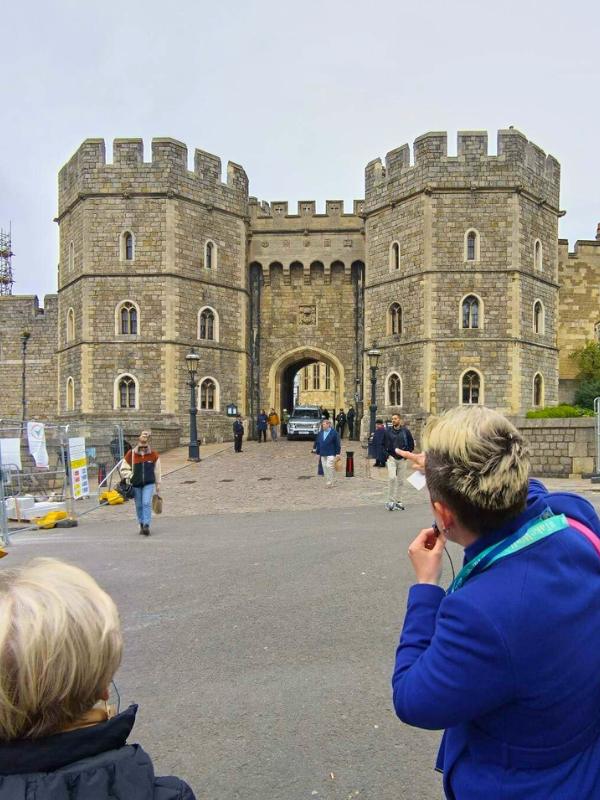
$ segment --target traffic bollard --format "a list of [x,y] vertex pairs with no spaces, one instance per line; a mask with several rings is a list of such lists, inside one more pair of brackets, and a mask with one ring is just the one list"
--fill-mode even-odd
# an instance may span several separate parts
[[354,477],[354,451],[346,451],[346,477]]

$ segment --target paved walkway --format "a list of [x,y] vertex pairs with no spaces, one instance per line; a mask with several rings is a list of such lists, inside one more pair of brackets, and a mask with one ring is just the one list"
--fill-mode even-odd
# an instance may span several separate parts
[[[161,455],[163,471],[162,490],[165,517],[193,515],[329,508],[349,508],[369,505],[382,508],[385,500],[387,473],[386,469],[376,469],[359,443],[344,442],[343,460],[346,448],[354,450],[355,477],[346,479],[344,470],[338,474],[334,488],[327,489],[323,478],[317,475],[318,458],[311,452],[312,443],[300,441],[289,442],[281,439],[275,442],[244,442],[243,453],[234,454],[232,442],[202,446],[201,463],[187,462],[187,447],[178,448]],[[545,484],[553,490],[570,491],[583,494],[600,509],[600,485],[594,485],[588,480],[546,479]],[[119,520],[134,517],[133,502],[122,506],[102,507],[91,512],[88,518]],[[406,486],[404,499],[409,506],[427,504],[427,494]],[[76,511],[81,512],[93,508],[90,502],[87,506],[76,504]]]

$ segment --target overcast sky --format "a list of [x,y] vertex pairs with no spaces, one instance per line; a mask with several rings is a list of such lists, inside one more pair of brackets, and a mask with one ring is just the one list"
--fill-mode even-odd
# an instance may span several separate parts
[[448,130],[450,155],[456,152],[456,130],[487,129],[494,153],[496,129],[514,125],[562,163],[562,206],[568,213],[560,222],[560,235],[570,240],[594,238],[600,214],[599,2],[510,0],[503,2],[371,0],[221,1],[170,2],[152,0],[24,2],[3,5],[1,62],[3,119],[0,125],[0,228],[12,221],[15,294],[55,292],[59,228],[51,221],[56,213],[57,171],[86,137],[143,137],[148,155],[152,136],[170,136],[186,143],[191,153],[196,146],[242,164],[250,177],[250,193],[266,200],[316,199],[320,211],[326,198],[351,200],[362,196],[365,163],[429,130]]

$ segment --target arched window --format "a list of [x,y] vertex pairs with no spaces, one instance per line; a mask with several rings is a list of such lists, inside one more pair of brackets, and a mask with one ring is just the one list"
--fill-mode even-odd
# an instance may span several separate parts
[[206,269],[216,269],[217,263],[217,248],[215,243],[211,240],[207,240],[205,244],[204,265]]
[[139,331],[138,326],[138,308],[132,301],[124,301],[117,307],[117,334],[137,335]]
[[543,405],[544,397],[544,389],[543,378],[540,373],[536,373],[534,377],[533,384],[533,406],[539,407]]
[[73,411],[75,407],[74,388],[74,381],[72,377],[68,377],[66,384],[66,411]]
[[541,241],[538,239],[536,239],[534,245],[534,268],[541,271],[543,268],[543,251]]
[[201,380],[199,392],[200,394],[200,409],[205,410],[219,410],[219,397],[218,386],[215,380],[209,376]]
[[75,336],[75,317],[73,308],[69,308],[67,312],[66,325],[66,341],[69,342],[74,340]]
[[468,370],[462,375],[461,382],[461,404],[479,404],[482,400],[482,380],[480,374],[474,370]]
[[474,229],[470,229],[465,233],[464,242],[464,261],[480,261],[480,240],[479,233]]
[[198,338],[202,340],[213,341],[219,341],[219,322],[217,312],[212,308],[207,306],[202,308],[199,313],[198,326]]
[[400,267],[400,246],[399,242],[395,241],[390,245],[390,252],[389,257],[390,261],[389,265],[391,271],[398,270]]
[[474,295],[467,295],[462,302],[462,329],[476,329],[480,327],[480,303],[479,298]]
[[533,330],[535,334],[543,335],[545,328],[545,316],[543,304],[540,300],[536,300],[534,304],[533,311]]
[[69,244],[68,255],[68,271],[70,272],[74,270],[74,244],[72,240]]
[[393,335],[398,335],[402,334],[402,309],[399,303],[396,302],[391,304],[388,310],[388,332]]
[[131,375],[125,374],[118,377],[116,384],[116,388],[115,407],[121,409],[134,409],[138,408],[138,393],[137,380]]
[[132,261],[135,257],[135,242],[134,237],[131,231],[125,231],[121,234],[120,241],[120,257],[121,261]]
[[396,373],[391,373],[388,378],[387,383],[387,405],[392,406],[402,406],[402,382],[400,376]]

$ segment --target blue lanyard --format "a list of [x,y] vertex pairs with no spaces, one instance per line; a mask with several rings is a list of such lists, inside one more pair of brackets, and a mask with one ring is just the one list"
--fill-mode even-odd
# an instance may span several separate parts
[[470,577],[483,571],[499,560],[523,549],[547,537],[560,530],[567,528],[568,524],[565,515],[553,515],[550,509],[546,509],[540,516],[524,525],[513,534],[499,542],[485,549],[462,568],[448,589],[447,594],[451,594],[461,587]]

